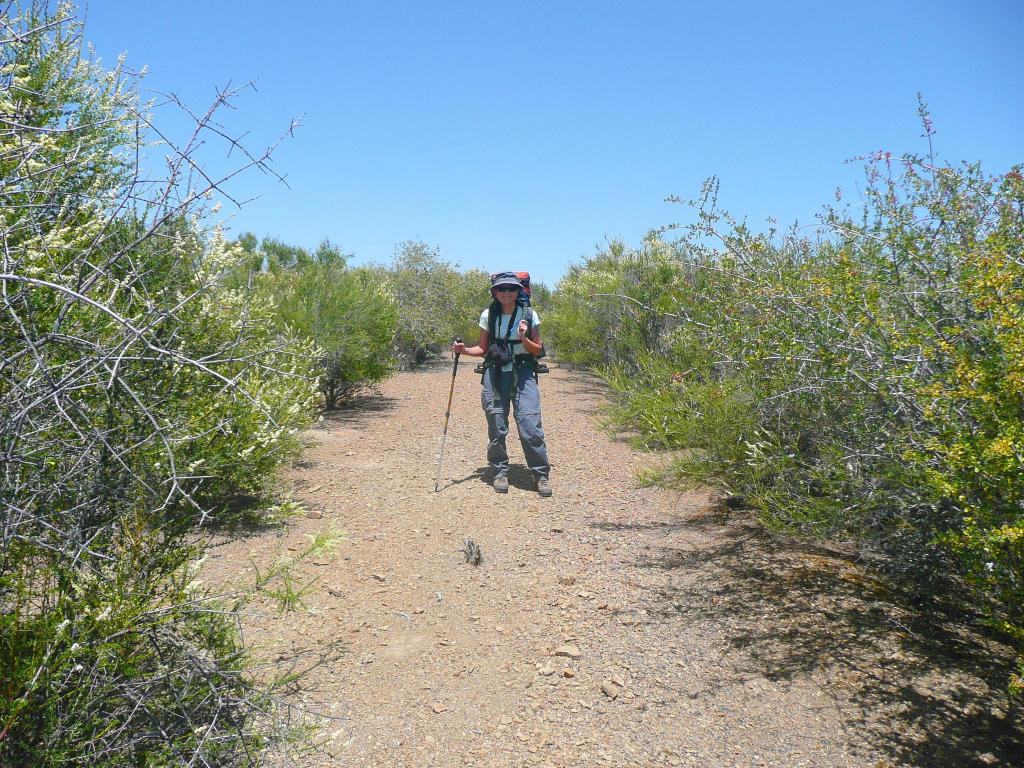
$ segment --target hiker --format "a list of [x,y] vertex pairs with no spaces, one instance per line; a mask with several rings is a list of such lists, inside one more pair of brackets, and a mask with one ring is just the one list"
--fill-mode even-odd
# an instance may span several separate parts
[[480,334],[478,345],[469,348],[462,342],[453,343],[453,353],[485,358],[482,380],[482,404],[487,418],[489,439],[487,459],[494,474],[493,487],[497,493],[507,493],[509,460],[506,445],[510,404],[514,409],[514,416],[527,464],[533,475],[539,495],[546,497],[553,495],[549,481],[549,465],[542,424],[539,389],[536,372],[537,358],[543,354],[539,329],[540,317],[520,299],[525,287],[514,272],[500,272],[491,277],[492,304],[482,312],[479,320]]

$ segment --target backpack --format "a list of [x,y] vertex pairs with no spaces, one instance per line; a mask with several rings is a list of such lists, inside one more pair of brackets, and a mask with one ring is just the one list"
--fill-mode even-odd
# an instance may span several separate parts
[[[523,287],[516,302],[520,304],[525,307],[530,307],[530,276],[528,272],[522,271],[513,273],[519,280]],[[495,275],[492,275],[492,281]]]

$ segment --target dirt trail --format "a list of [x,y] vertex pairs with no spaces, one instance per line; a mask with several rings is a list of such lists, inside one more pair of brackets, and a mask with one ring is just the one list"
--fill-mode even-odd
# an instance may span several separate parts
[[[713,509],[709,495],[637,487],[633,472],[646,458],[596,428],[601,389],[585,376],[556,369],[540,381],[555,496],[542,500],[530,487],[517,438],[510,436],[511,488],[506,498],[494,494],[484,479],[486,428],[479,401],[479,380],[464,363],[457,378],[441,493],[434,493],[434,472],[451,369],[395,376],[377,396],[324,421],[310,433],[310,450],[290,475],[298,498],[323,519],[300,518],[279,531],[230,541],[212,551],[209,568],[223,576],[302,545],[308,535],[334,525],[347,534],[335,554],[303,565],[302,577],[317,582],[303,599],[308,610],[277,615],[270,604],[246,624],[246,637],[262,657],[285,661],[298,651],[342,644],[343,652],[303,682],[307,704],[339,718],[326,727],[327,751],[310,766],[823,766],[952,765],[966,754],[986,764],[1009,764],[991,736],[957,714],[936,714],[951,686],[977,693],[955,703],[986,708],[987,723],[1000,715],[978,683],[985,673],[965,663],[941,674],[930,650],[913,645],[912,617],[872,592],[877,589],[856,567],[831,552],[781,543],[741,516]],[[460,550],[466,536],[481,545],[483,564],[467,565]]]

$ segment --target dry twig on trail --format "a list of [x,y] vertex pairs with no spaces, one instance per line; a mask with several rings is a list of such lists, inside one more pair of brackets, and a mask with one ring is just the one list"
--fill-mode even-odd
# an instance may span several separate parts
[[479,546],[470,538],[466,538],[460,551],[464,554],[465,562],[478,567],[482,562],[482,552]]

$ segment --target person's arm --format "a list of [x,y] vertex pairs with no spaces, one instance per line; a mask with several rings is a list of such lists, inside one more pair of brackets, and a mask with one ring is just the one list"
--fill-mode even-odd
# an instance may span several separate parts
[[453,343],[452,350],[456,354],[478,357],[484,357],[489,344],[489,331],[481,328],[478,345],[474,347],[468,347],[462,342]]
[[542,346],[539,329],[539,325],[533,325],[527,336],[527,324],[526,320],[522,320],[519,324],[517,331],[519,340],[530,354],[534,356],[540,355]]

